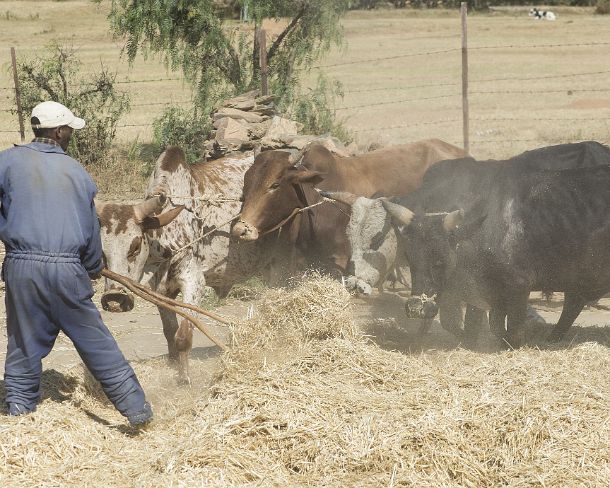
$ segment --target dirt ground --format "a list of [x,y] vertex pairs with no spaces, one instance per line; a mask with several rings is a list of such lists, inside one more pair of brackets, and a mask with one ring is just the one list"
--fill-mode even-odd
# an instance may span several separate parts
[[[376,292],[370,297],[353,297],[356,321],[371,338],[385,349],[411,354],[434,350],[449,350],[461,347],[459,340],[440,326],[439,322],[435,321],[429,332],[423,336],[418,335],[419,321],[406,319],[404,311],[404,298],[409,294],[406,289],[397,288],[380,293]],[[529,323],[527,345],[539,349],[554,349],[570,347],[580,343],[594,341],[610,347],[610,298],[601,299],[598,305],[609,310],[589,307],[583,311],[566,337],[560,344],[548,344],[545,339],[553,324],[559,319],[562,305],[562,294],[556,294],[551,301],[541,300],[538,293],[532,293],[531,304],[548,323]],[[139,299],[133,311],[125,313],[101,312],[103,319],[114,335],[128,360],[135,361],[153,358],[164,358],[168,352],[158,312],[154,305]],[[193,369],[209,372],[205,377],[193,378],[193,383],[208,384],[219,363],[219,350],[199,331],[195,330],[191,360],[207,362],[210,367]],[[69,339],[61,333],[52,352],[43,362],[45,369],[65,370],[81,362]],[[248,302],[233,299],[215,310],[228,317],[245,318],[250,306],[256,307],[256,301]],[[6,354],[6,318],[3,290],[0,305],[0,373],[3,374]],[[499,351],[499,346],[487,329],[480,334],[477,350],[483,353],[493,353]],[[228,328],[206,320],[213,332],[225,341],[229,340]],[[101,311],[99,291],[93,299]],[[95,287],[101,290],[101,282]]]

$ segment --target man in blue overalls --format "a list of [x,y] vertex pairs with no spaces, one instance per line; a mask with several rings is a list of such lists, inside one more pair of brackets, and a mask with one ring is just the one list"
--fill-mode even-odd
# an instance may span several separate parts
[[2,272],[6,287],[6,297],[8,343],[5,370],[6,400],[10,415],[18,415],[35,411],[40,395],[41,361],[51,351],[59,331],[63,331],[72,341],[84,363],[99,382],[112,403],[134,425],[146,424],[152,417],[152,411],[135,374],[119,349],[116,342],[102,321],[101,316],[91,299],[94,293],[90,279],[98,278],[103,266],[99,225],[93,200],[97,190],[91,178],[79,163],[65,153],[73,130],[85,127],[85,121],[75,116],[66,106],[47,100],[33,109],[31,122],[36,138],[29,144],[17,146],[0,153],[0,237],[7,250]]

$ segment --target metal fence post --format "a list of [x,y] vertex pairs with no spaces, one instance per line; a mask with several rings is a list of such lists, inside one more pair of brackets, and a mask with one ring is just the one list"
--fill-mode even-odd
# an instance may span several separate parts
[[14,77],[15,93],[15,97],[20,128],[21,142],[25,142],[25,130],[24,125],[23,114],[21,104],[21,97],[18,77],[17,68],[15,48],[11,46],[11,53],[13,73]]
[[462,99],[463,121],[463,142],[464,150],[468,153],[470,153],[469,142],[469,115],[468,92],[468,59],[467,36],[467,2],[461,2],[461,13],[462,35]]

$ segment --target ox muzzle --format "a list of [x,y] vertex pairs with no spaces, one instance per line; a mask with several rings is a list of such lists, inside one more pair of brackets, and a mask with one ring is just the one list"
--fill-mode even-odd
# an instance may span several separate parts
[[234,225],[231,231],[232,235],[244,241],[253,241],[258,239],[259,235],[258,229],[254,226],[243,220],[238,220]]
[[101,303],[103,310],[111,312],[127,312],[133,310],[135,302],[133,294],[127,292],[124,288],[113,286],[103,293],[101,297]]
[[424,294],[420,295],[412,296],[408,298],[405,304],[405,307],[407,318],[416,319],[432,319],[437,315],[439,308],[435,301],[436,297],[435,296],[429,297]]
[[368,296],[372,294],[372,286],[363,280],[358,278],[355,276],[350,276],[344,280],[344,286],[350,291],[354,291],[358,293],[363,295]]

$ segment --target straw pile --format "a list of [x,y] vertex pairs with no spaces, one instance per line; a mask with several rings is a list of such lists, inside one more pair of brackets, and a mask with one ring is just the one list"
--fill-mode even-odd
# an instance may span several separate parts
[[209,363],[193,361],[195,385],[190,391],[175,387],[173,374],[160,359],[134,365],[156,408],[158,421],[143,433],[131,432],[80,370],[47,374],[45,388],[47,396],[35,415],[19,418],[0,417],[0,486],[355,486],[610,486],[610,350],[592,342],[571,349],[547,352],[530,349],[494,354],[479,354],[462,350],[408,356],[383,350],[357,332],[352,321],[349,296],[336,282],[317,276],[292,289],[265,293],[255,318],[234,327],[234,348],[222,357],[210,389],[199,386],[210,380]]

